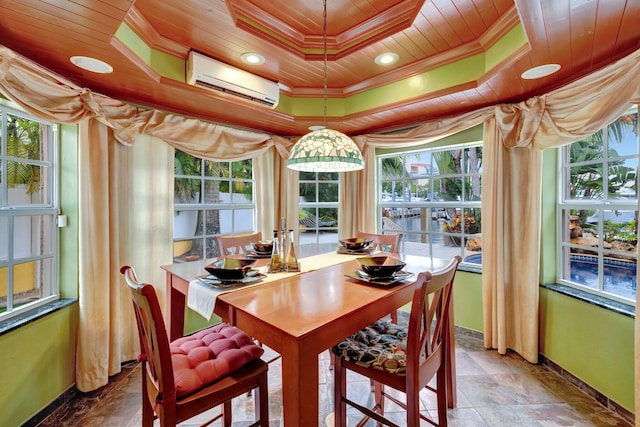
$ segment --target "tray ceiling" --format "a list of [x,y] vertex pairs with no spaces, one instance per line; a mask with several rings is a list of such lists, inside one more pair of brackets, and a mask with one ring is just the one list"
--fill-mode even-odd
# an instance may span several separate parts
[[[302,135],[310,126],[323,124],[324,100],[322,1],[295,0],[96,0],[55,2],[35,0],[6,0],[0,3],[1,43],[79,85],[120,100],[239,127],[255,129],[283,135]],[[626,0],[329,0],[327,11],[327,101],[328,126],[351,135],[401,129],[429,120],[501,102],[515,102],[552,90],[620,58],[640,47],[640,1]],[[268,109],[231,96],[188,85],[185,81],[185,63],[191,50],[278,83],[282,100],[276,109]],[[115,69],[111,74],[97,74],[78,69],[68,59],[76,54],[104,60]],[[525,80],[519,76],[529,68],[548,63],[561,64],[560,71],[543,79]],[[263,65],[247,65],[239,59],[244,52],[258,52],[267,59]],[[394,65],[382,66],[373,62],[378,54],[394,51],[400,58]]]

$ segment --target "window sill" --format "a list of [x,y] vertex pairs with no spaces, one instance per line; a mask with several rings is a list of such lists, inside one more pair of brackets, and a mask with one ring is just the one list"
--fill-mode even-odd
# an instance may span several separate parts
[[33,309],[6,320],[0,321],[0,335],[5,334],[34,321],[44,316],[76,303],[79,300],[68,298],[58,300]]
[[473,273],[477,273],[482,274],[482,267],[480,264],[470,263],[466,263],[464,262],[458,265],[458,271],[461,271]]
[[552,283],[553,284],[541,284],[540,286],[545,288],[597,306],[629,317],[635,318],[635,306],[613,300],[574,288],[564,285]]

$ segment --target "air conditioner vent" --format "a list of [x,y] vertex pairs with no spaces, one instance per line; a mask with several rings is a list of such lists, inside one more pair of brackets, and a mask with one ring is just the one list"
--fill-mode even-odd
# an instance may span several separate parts
[[279,101],[279,88],[277,83],[197,53],[190,52],[187,64],[187,83],[193,85],[220,92],[272,108],[276,107]]
[[217,91],[229,94],[252,101],[258,103],[271,107],[273,107],[277,104],[278,100],[274,99],[264,98],[258,98],[251,95],[217,85],[200,80],[196,80],[195,85],[198,86]]

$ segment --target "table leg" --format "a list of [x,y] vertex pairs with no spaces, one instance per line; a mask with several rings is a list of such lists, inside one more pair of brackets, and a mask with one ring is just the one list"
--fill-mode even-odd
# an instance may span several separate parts
[[183,336],[184,334],[184,323],[185,311],[186,295],[177,289],[174,281],[182,279],[176,278],[172,273],[166,273],[166,287],[167,303],[165,319],[167,331],[170,341],[172,341]]
[[305,346],[301,345],[282,352],[282,382],[284,427],[308,426],[309,427],[318,426],[319,411],[318,406],[318,354],[305,354],[299,349]]

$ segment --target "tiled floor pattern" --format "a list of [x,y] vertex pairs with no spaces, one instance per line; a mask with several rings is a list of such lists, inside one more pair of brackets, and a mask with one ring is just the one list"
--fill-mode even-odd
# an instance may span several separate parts
[[[630,423],[608,409],[544,365],[531,365],[514,352],[503,356],[494,351],[484,349],[480,338],[476,334],[458,333],[456,337],[457,384],[458,406],[448,411],[449,425],[453,427],[474,427],[583,426],[632,427]],[[81,394],[47,418],[38,426],[82,426],[119,427],[140,426],[141,420],[140,367],[136,364],[129,364],[104,388],[88,394]],[[329,368],[329,355],[326,351],[319,358],[320,379],[319,384],[320,406],[320,426],[332,427],[332,372]],[[269,377],[269,393],[271,426],[282,426],[281,366],[279,360],[270,364]],[[234,427],[247,426],[253,418],[253,398],[242,396],[234,400]],[[370,386],[367,379],[353,375],[349,377],[348,392],[357,400],[364,401],[371,400]],[[435,416],[435,400],[425,389],[422,401],[425,410]],[[186,427],[200,425],[207,417],[198,417],[180,425]],[[402,411],[389,404],[386,411],[397,411],[393,415],[397,421],[402,420]],[[349,418],[349,425],[354,426],[357,420]],[[370,421],[367,426],[376,425]]]

